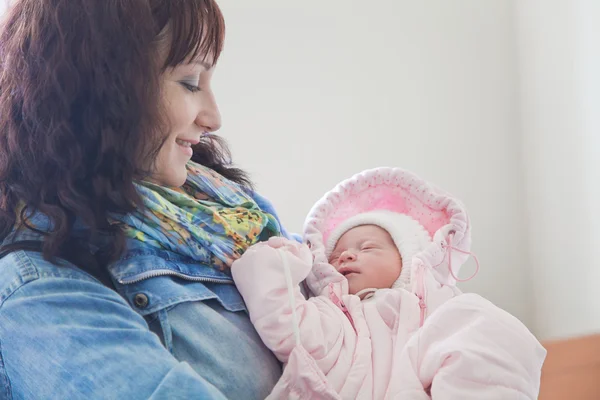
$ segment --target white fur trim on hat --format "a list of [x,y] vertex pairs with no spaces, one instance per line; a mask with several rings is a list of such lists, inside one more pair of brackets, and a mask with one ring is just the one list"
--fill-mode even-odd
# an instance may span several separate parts
[[397,288],[407,287],[410,283],[411,270],[411,266],[414,256],[424,250],[431,242],[431,238],[425,229],[418,221],[407,215],[391,211],[379,210],[356,215],[347,219],[339,224],[331,233],[326,244],[326,256],[330,256],[341,236],[351,229],[363,225],[375,225],[380,227],[389,233],[397,247],[402,259],[402,270],[399,277],[392,287]]

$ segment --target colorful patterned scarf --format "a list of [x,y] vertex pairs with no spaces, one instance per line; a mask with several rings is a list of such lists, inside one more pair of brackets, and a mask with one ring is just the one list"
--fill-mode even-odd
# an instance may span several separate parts
[[253,198],[237,184],[227,179],[210,169],[190,161],[187,166],[188,176],[185,185],[180,188],[169,188],[146,182],[136,183],[137,188],[143,199],[146,208],[140,212],[135,212],[119,219],[123,224],[126,235],[156,248],[168,250],[188,257],[202,263],[224,270],[240,257],[249,246],[273,236],[281,236],[282,230],[276,216],[261,209]]

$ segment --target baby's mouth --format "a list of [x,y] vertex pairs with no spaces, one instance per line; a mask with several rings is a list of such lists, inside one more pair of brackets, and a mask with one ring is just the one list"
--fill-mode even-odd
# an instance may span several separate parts
[[340,273],[345,277],[351,274],[354,274],[359,272],[355,269],[357,268],[347,267],[343,267],[338,270],[339,274]]

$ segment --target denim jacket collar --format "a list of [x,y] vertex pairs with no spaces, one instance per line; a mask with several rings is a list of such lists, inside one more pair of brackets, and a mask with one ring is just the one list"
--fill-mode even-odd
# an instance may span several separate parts
[[214,283],[233,283],[231,276],[227,272],[218,270],[208,265],[200,264],[196,261],[169,251],[152,248],[134,240],[128,240],[126,253],[116,262],[109,266],[109,270],[114,279],[121,284],[129,284],[153,277],[170,275],[191,281]]

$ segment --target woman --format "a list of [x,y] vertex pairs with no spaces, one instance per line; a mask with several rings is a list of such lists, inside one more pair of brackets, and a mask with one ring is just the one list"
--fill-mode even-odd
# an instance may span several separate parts
[[0,232],[3,241],[0,279],[0,398],[54,399],[197,398],[265,398],[279,378],[282,367],[261,342],[249,320],[242,300],[230,277],[229,266],[250,245],[274,235],[287,236],[268,202],[253,192],[246,174],[230,165],[226,146],[212,134],[222,123],[209,83],[222,47],[225,23],[214,0],[138,0],[116,1],[80,0],[14,0],[4,19],[0,34]]

